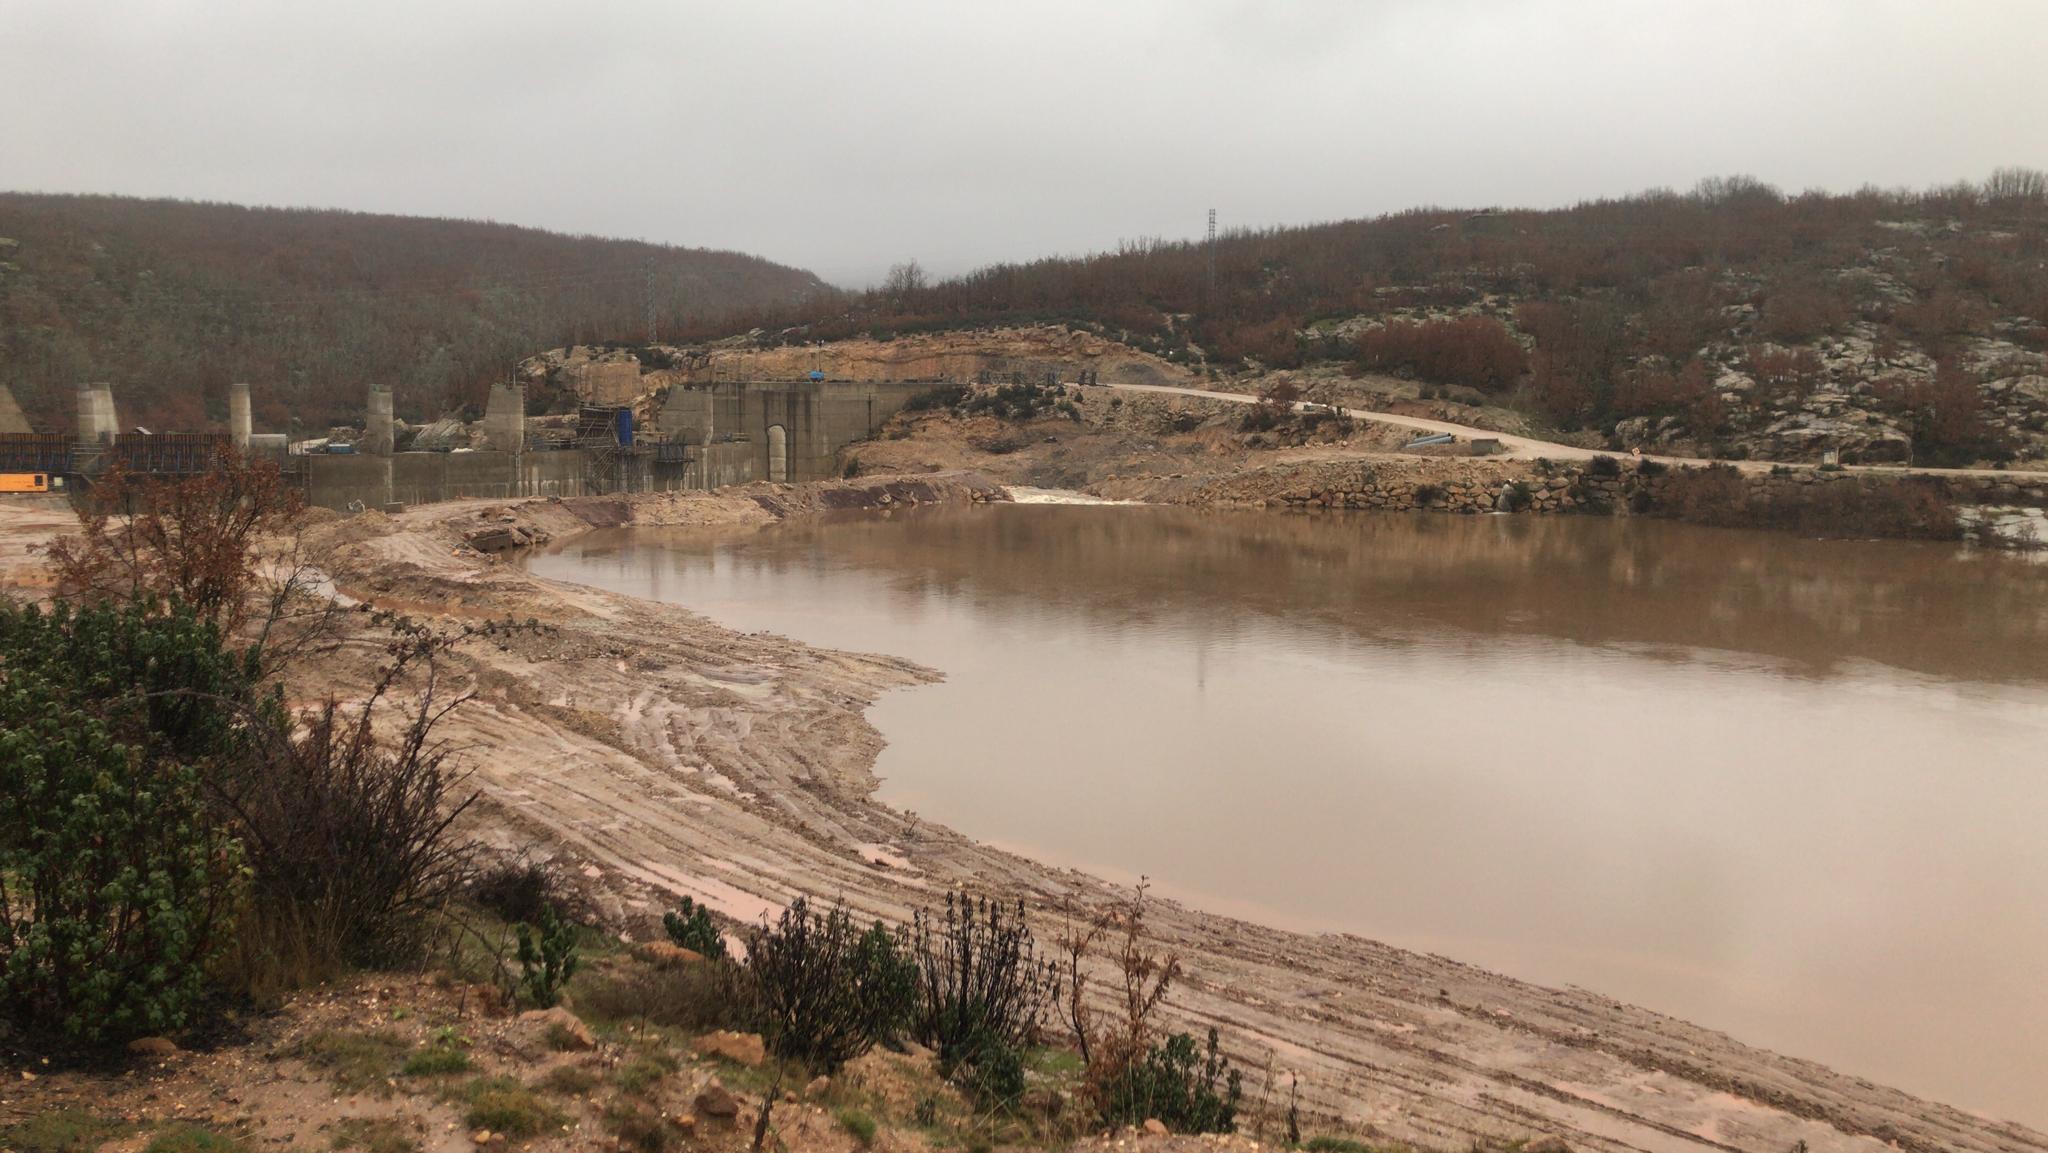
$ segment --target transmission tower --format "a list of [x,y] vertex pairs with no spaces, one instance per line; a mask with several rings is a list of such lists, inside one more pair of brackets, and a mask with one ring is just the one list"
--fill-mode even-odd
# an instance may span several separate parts
[[1207,249],[1207,288],[1213,294],[1216,271],[1216,228],[1217,214],[1215,209],[1211,207],[1208,211]]

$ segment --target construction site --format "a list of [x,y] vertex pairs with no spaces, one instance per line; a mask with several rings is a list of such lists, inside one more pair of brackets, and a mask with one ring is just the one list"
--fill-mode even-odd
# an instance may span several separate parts
[[388,511],[451,499],[553,497],[703,490],[755,481],[800,482],[831,478],[841,448],[871,436],[929,381],[844,381],[817,378],[794,381],[730,381],[675,386],[639,405],[581,403],[572,414],[529,418],[524,384],[493,385],[483,417],[471,426],[451,419],[410,427],[395,419],[394,392],[382,386],[368,388],[364,426],[293,440],[287,434],[254,430],[251,383],[230,385],[228,431],[160,431],[122,425],[112,384],[94,383],[78,387],[76,433],[34,430],[4,388],[0,388],[0,475],[27,477],[34,491],[85,490],[109,470],[160,476],[192,475],[213,469],[226,451],[276,460],[315,508]]

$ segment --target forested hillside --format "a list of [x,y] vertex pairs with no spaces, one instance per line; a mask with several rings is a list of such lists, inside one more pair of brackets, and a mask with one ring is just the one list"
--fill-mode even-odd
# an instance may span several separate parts
[[661,326],[715,319],[734,309],[793,308],[825,288],[812,274],[741,254],[568,235],[482,222],[174,201],[0,193],[0,377],[41,427],[69,429],[78,382],[112,381],[125,423],[191,429],[224,420],[227,383],[254,382],[258,426],[281,430],[295,417],[306,430],[360,416],[369,382],[393,384],[400,415],[417,418],[481,400],[485,387],[534,350],[580,341],[643,336],[650,283]]
[[1798,457],[1833,448],[1851,459],[1965,462],[2048,449],[2048,175],[2004,169],[1985,182],[1930,190],[1788,195],[1743,177],[1708,181],[1689,193],[1655,192],[1550,211],[1421,209],[1369,220],[1224,234],[1211,252],[1202,242],[1133,243],[1102,255],[997,266],[929,285],[909,267],[876,292],[745,317],[727,329],[763,326],[802,340],[1035,320],[1077,323],[1224,373],[1331,360],[1420,380],[1458,396],[1514,405],[1561,429],[1651,446]]

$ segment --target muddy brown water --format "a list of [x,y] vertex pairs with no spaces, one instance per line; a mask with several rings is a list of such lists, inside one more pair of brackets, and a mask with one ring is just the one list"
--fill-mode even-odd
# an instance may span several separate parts
[[2048,1125],[2048,590],[2048,565],[1925,543],[1837,542],[1609,519],[1276,514],[1038,504],[809,521],[760,531],[602,530],[528,562],[536,572],[685,605],[740,630],[769,629],[812,644],[906,656],[945,672],[945,683],[888,694],[870,714],[886,738],[881,799],[988,842],[1117,877],[1149,876],[1170,896],[1271,924],[1352,932],[1551,984],[1575,984],[1990,1115]]

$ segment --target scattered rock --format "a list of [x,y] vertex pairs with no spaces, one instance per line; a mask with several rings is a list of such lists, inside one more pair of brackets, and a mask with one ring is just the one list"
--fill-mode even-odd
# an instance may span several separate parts
[[831,1088],[831,1080],[829,1076],[820,1075],[808,1083],[804,1091],[805,1097],[816,1098],[823,1096]]
[[159,1036],[151,1036],[137,1039],[129,1043],[127,1048],[130,1053],[137,1056],[159,1059],[175,1056],[180,1050],[176,1044],[167,1038]]
[[[1167,1127],[1159,1120],[1155,1118],[1149,1118],[1144,1121],[1142,1128],[1146,1134],[1154,1136],[1165,1136],[1168,1132]],[[1558,1153],[1558,1151],[1548,1151],[1548,1153]]]
[[557,1006],[548,1009],[532,1010],[521,1014],[519,1019],[533,1028],[535,1032],[555,1047],[579,1051],[587,1051],[595,1047],[595,1038],[585,1024],[565,1008]]
[[714,1056],[748,1067],[758,1067],[766,1061],[765,1045],[759,1034],[744,1034],[721,1030],[703,1036],[696,1041],[695,1048],[701,1055]]
[[720,1084],[714,1082],[694,1098],[695,1113],[710,1119],[728,1121],[736,1117],[739,1111],[739,1102]]
[[679,1132],[686,1136],[693,1135],[697,1127],[697,1120],[694,1114],[675,1114],[670,1119],[673,1127]]

